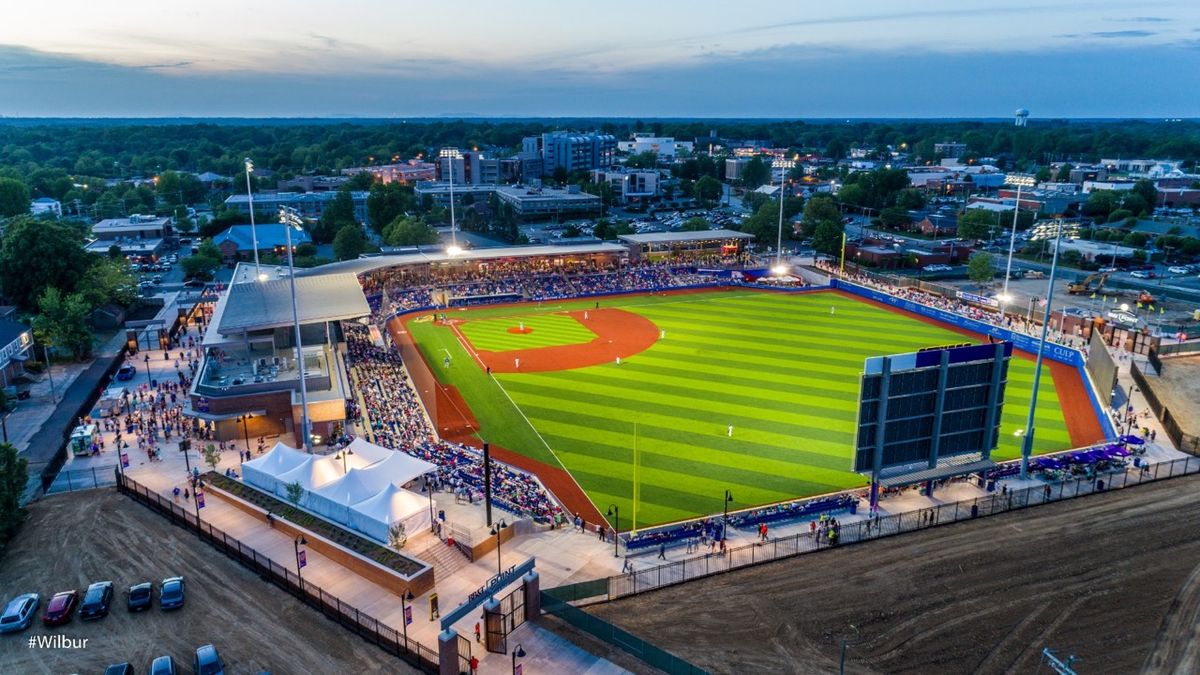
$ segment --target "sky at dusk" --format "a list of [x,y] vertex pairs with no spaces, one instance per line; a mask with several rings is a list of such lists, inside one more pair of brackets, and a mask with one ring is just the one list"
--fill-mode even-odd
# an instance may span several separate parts
[[1005,117],[1021,106],[1037,117],[1198,117],[1200,107],[1200,0],[956,0],[860,0],[855,3],[658,1],[585,3],[567,1],[459,2],[256,0],[174,3],[157,0],[60,0],[7,7],[0,25],[0,116],[156,117],[169,116],[282,117],[309,116],[411,117],[428,116],[831,117]]

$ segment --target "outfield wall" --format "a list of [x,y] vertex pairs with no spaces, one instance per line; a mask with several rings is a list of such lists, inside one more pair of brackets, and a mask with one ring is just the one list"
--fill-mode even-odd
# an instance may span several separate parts
[[[999,326],[983,322],[951,312],[893,296],[889,294],[843,280],[832,279],[830,287],[963,329],[1012,342],[1016,348],[1029,353],[1037,353],[1040,339]],[[1073,348],[1048,342],[1044,351],[1044,357],[1074,368],[1083,382],[1088,383],[1085,387],[1094,411],[1107,437],[1115,438],[1117,434],[1096,390],[1095,384],[1086,370],[1086,362],[1082,352]]]

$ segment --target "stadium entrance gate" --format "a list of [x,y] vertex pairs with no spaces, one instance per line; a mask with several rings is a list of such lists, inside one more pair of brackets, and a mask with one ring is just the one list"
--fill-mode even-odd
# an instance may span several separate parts
[[488,651],[496,653],[507,653],[507,636],[526,621],[525,600],[525,590],[522,586],[517,588],[499,600],[498,604],[494,608],[484,607],[485,622],[487,633],[486,643]]

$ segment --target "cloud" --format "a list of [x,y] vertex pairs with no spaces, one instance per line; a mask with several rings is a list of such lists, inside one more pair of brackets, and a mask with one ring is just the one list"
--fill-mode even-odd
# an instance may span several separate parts
[[1116,19],[1112,19],[1114,21],[1132,23],[1167,23],[1173,21],[1171,19],[1163,17],[1149,16],[1138,16],[1136,17],[1132,17]]
[[1090,36],[1107,39],[1134,38],[1142,38],[1151,37],[1159,34],[1155,31],[1141,30],[1119,30],[1117,31],[1102,31],[1090,33]]

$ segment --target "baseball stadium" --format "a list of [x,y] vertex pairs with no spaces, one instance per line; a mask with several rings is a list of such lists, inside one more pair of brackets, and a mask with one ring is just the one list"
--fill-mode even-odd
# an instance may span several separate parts
[[[852,469],[860,379],[865,359],[950,344],[986,341],[997,332],[982,309],[942,298],[888,297],[850,283],[803,285],[798,277],[765,280],[733,241],[713,237],[705,243],[656,250],[648,245],[576,247],[568,254],[532,249],[476,252],[455,260],[419,256],[354,262],[376,322],[391,339],[433,429],[442,439],[478,448],[487,443],[494,458],[535,476],[568,512],[627,531],[700,518],[714,514],[865,488],[869,480]],[[1096,443],[1111,434],[1084,369],[1063,359],[1046,359],[1035,415],[1034,455],[1055,452]],[[1034,354],[1018,348],[1012,357],[994,461],[1019,458],[1034,379]],[[910,311],[940,304],[937,312],[958,318],[941,321],[933,311]]]

